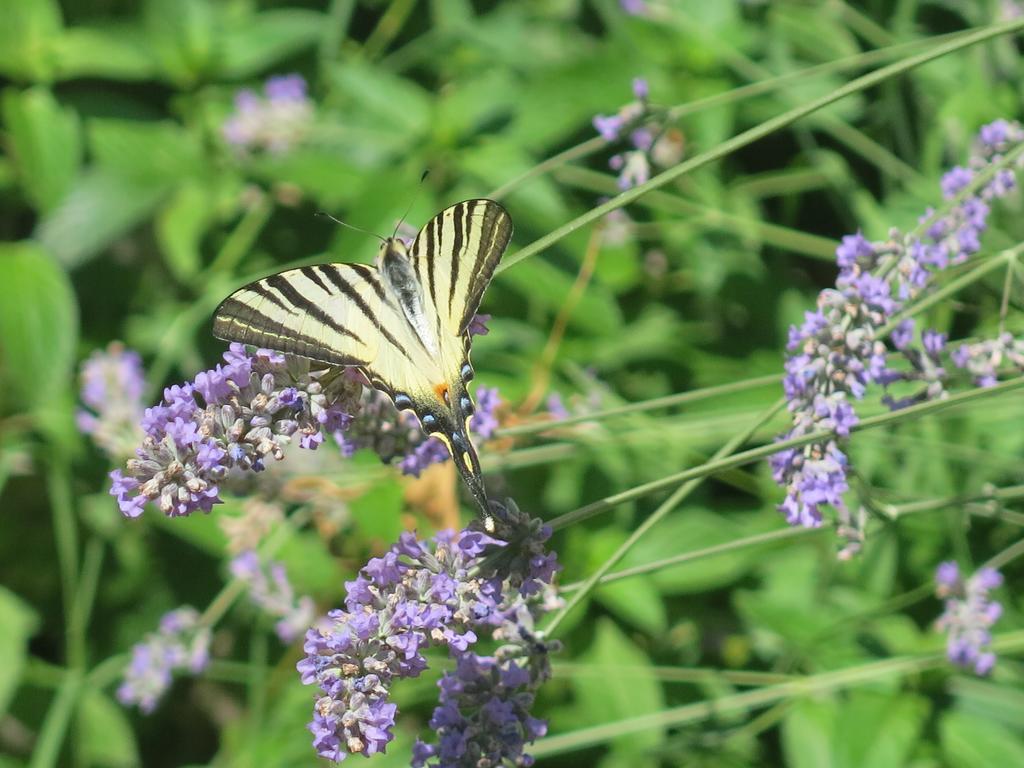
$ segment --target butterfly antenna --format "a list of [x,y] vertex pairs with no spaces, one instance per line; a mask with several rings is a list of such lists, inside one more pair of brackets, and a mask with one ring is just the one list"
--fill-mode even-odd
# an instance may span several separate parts
[[343,221],[324,211],[317,211],[315,215],[325,217],[344,227],[348,228],[361,233],[367,234],[376,238],[383,243],[386,242],[385,238],[373,232],[354,226]]
[[422,189],[423,183],[429,174],[429,168],[422,173],[419,186],[403,215],[396,225],[393,233],[392,238],[396,237],[399,229],[404,222],[414,204],[418,198],[419,194]]

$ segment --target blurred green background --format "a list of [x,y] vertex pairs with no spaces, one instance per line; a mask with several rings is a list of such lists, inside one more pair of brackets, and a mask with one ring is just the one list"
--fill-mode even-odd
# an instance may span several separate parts
[[[389,233],[403,213],[415,228],[457,199],[498,194],[517,225],[511,254],[617,192],[610,148],[595,142],[591,120],[631,101],[631,78],[647,78],[653,108],[683,106],[672,126],[677,150],[688,158],[877,66],[928,48],[927,38],[1000,21],[1018,11],[1012,2],[616,2],[612,0],[255,2],[243,0],[0,0],[0,765],[310,765],[315,759],[306,729],[312,698],[293,671],[302,643],[280,647],[266,622],[240,602],[215,629],[213,665],[201,678],[180,681],[150,717],[119,707],[112,695],[126,652],[169,610],[183,602],[205,608],[225,583],[225,536],[217,521],[242,515],[243,499],[232,496],[209,517],[120,519],[105,474],[125,457],[106,455],[74,426],[80,362],[115,339],[140,352],[148,374],[147,402],[216,362],[224,347],[210,336],[210,312],[233,287],[286,265],[374,259],[378,242],[314,214],[323,210],[373,232]],[[834,105],[645,197],[599,229],[584,228],[497,276],[483,303],[492,331],[473,346],[478,384],[500,387],[505,425],[529,422],[554,392],[577,413],[780,372],[787,329],[836,276],[831,254],[840,236],[860,229],[876,239],[937,203],[940,174],[965,158],[978,125],[1020,115],[1022,68],[1016,39],[1004,37],[952,55]],[[942,651],[930,623],[942,608],[931,596],[931,572],[941,559],[982,560],[1020,535],[1011,523],[975,517],[961,504],[878,526],[860,558],[840,564],[827,531],[713,556],[600,588],[560,631],[566,647],[537,706],[554,736],[846,668],[861,669],[894,656]],[[986,681],[938,668],[858,681],[695,714],[672,729],[652,724],[624,737],[599,737],[538,759],[551,766],[1024,766],[1024,666],[1009,654]],[[777,384],[667,412],[640,413],[541,438],[499,438],[482,451],[489,488],[544,518],[701,462],[779,396]],[[296,586],[326,610],[343,599],[342,582],[405,527],[451,523],[453,476],[413,488],[370,455],[298,457],[294,451],[252,494],[315,517],[278,552]],[[895,502],[975,492],[985,483],[1021,482],[1024,404],[1018,396],[860,436],[851,449],[861,480]],[[709,481],[625,559],[633,566],[781,528],[781,494],[762,464]],[[643,499],[561,532],[554,539],[567,584],[594,572],[652,507]],[[960,339],[996,330],[1003,275],[995,274],[930,311],[928,322]],[[436,670],[398,687],[399,737],[373,765],[402,765],[436,698]],[[265,106],[267,77],[300,74],[309,92],[276,117],[277,135],[237,123],[249,88]],[[999,210],[986,253],[1020,240],[1018,199]],[[546,158],[582,145],[571,162],[520,180]],[[1000,631],[1021,627],[1020,597],[1008,593]],[[831,62],[840,63],[754,92],[742,88]],[[763,441],[787,427],[781,418],[758,432]],[[1019,333],[1019,301],[1014,299],[1009,323]],[[578,283],[589,249],[593,275]]]

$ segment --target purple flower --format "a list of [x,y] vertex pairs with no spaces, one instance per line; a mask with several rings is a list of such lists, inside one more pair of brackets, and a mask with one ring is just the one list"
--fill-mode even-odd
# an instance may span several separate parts
[[230,568],[232,576],[241,581],[248,587],[250,599],[261,611],[278,620],[274,628],[283,643],[289,643],[309,628],[313,621],[315,608],[312,598],[305,596],[296,598],[283,564],[277,562],[264,564],[254,550],[248,550],[239,554],[231,561]]
[[634,16],[646,16],[648,11],[646,0],[619,0],[620,6],[625,13]]
[[487,324],[492,318],[491,314],[480,313],[475,314],[467,328],[467,333],[471,336],[486,335],[490,332]]
[[80,430],[90,435],[95,443],[111,457],[121,459],[129,455],[140,438],[139,422],[143,414],[142,399],[145,383],[141,360],[138,354],[113,341],[105,351],[94,351],[81,367],[80,377],[82,382],[80,396],[85,407],[77,411],[76,420]]
[[[985,184],[937,216],[930,208],[922,218],[925,238],[892,230],[887,241],[871,243],[860,233],[845,236],[835,253],[839,272],[835,286],[820,292],[817,311],[805,313],[804,323],[789,330],[783,387],[794,425],[782,438],[793,438],[827,429],[842,439],[858,421],[851,402],[863,398],[872,383],[885,387],[884,402],[894,409],[943,395],[946,373],[940,361],[947,345],[947,334],[927,329],[915,346],[913,321],[903,320],[892,332],[892,343],[909,364],[904,369],[888,367],[888,351],[880,338],[882,331],[907,302],[927,288],[935,272],[969,257],[978,250],[989,212],[988,202],[1014,186],[1012,171],[1006,179]],[[778,453],[771,460],[774,479],[786,488],[786,496],[779,508],[791,524],[820,525],[823,505],[835,507],[841,520],[852,519],[842,500],[846,489],[847,459],[835,437]],[[967,167],[956,167],[942,179],[942,196],[951,200],[964,194],[980,172],[999,159],[993,147],[1005,150],[1008,141],[1024,142],[1024,131],[1014,124],[1002,123],[984,127]],[[995,383],[995,368],[1006,361],[1024,369],[1024,345],[1004,334],[999,340],[956,350],[953,362],[972,371],[980,385]],[[894,397],[888,387],[914,381],[922,387],[908,396]]]
[[941,186],[943,197],[947,199],[953,199],[958,193],[969,185],[974,175],[971,170],[958,166],[954,166],[951,170],[944,175],[941,182]]
[[130,662],[124,673],[124,679],[117,692],[117,699],[126,706],[135,705],[145,714],[151,713],[172,682],[173,673],[182,671],[195,675],[204,670],[209,660],[210,628],[200,624],[198,611],[185,605],[165,615],[161,620],[158,631],[147,635],[144,641],[135,645],[132,650]]
[[[549,583],[558,567],[542,545],[550,531],[520,512],[510,500],[507,506],[493,504],[495,518],[506,540],[498,540],[471,526],[459,534],[443,532],[423,542],[405,533],[384,557],[371,560],[347,586],[345,609],[330,612],[326,623],[308,630],[305,647],[307,656],[296,665],[303,683],[320,686],[310,727],[314,745],[319,755],[339,762],[352,753],[368,755],[383,751],[392,736],[396,707],[389,700],[391,687],[398,678],[415,677],[428,666],[423,651],[430,645],[447,647],[466,681],[479,672],[472,692],[487,708],[486,722],[502,726],[503,754],[520,756],[524,745],[542,732],[542,725],[528,715],[533,690],[546,676],[548,648],[533,628],[534,615],[551,607],[554,593]],[[458,740],[469,753],[495,754],[495,730],[482,728],[478,720],[458,720],[466,701],[458,697],[470,692],[447,676],[432,727],[443,731],[444,744]],[[478,656],[469,649],[484,633],[504,643],[493,661]],[[420,745],[414,754],[421,763],[440,754],[438,748]],[[531,672],[526,674],[517,659],[529,659]]]
[[310,361],[297,358],[289,362],[282,356],[262,350],[250,357],[242,345],[233,344],[224,356],[225,364],[199,374],[194,382],[165,389],[163,404],[147,409],[141,420],[145,436],[124,470],[111,472],[112,490],[124,515],[137,517],[146,501],[153,501],[169,516],[188,515],[195,511],[207,512],[219,501],[220,484],[232,470],[263,470],[266,458],[282,459],[284,446],[297,436],[305,447],[316,447],[323,425],[342,426],[342,412],[357,407],[360,387],[347,378],[337,377],[326,387],[319,381],[323,371],[309,371]]
[[481,387],[476,390],[476,410],[470,421],[470,429],[485,440],[490,439],[498,429],[499,421],[496,414],[501,401],[497,387]]
[[1002,585],[1003,576],[993,568],[983,568],[967,579],[963,579],[956,564],[952,562],[944,562],[936,569],[937,595],[945,600],[945,610],[936,623],[936,628],[947,633],[947,654],[950,661],[960,666],[972,668],[977,675],[987,675],[995,664],[996,656],[989,648],[991,640],[990,628],[1002,615],[1002,606],[990,598],[989,592]]
[[641,77],[637,77],[632,80],[632,91],[635,98],[640,101],[645,101],[649,95],[649,86],[647,80]]
[[617,115],[612,116],[598,115],[593,118],[593,125],[602,138],[609,142],[617,140],[624,125],[624,119]]
[[560,394],[554,391],[547,399],[546,404],[547,410],[552,419],[557,421],[569,418],[570,415]]
[[302,77],[296,74],[270,77],[267,81],[262,96],[248,89],[239,90],[235,97],[235,111],[222,125],[222,135],[227,142],[242,151],[262,150],[278,154],[285,153],[305,138],[313,117],[314,105],[307,95],[306,83]]
[[1017,338],[1007,332],[1003,332],[994,339],[980,341],[962,345],[950,356],[957,367],[968,371],[972,376],[976,385],[983,387],[994,386],[997,382],[997,376],[1001,367],[1012,367],[1024,372],[1024,339]]

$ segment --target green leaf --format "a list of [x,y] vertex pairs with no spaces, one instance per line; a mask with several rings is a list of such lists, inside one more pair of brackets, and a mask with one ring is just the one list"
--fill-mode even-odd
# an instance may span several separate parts
[[209,0],[147,0],[144,7],[143,18],[148,45],[153,54],[164,77],[180,87],[193,86],[212,71],[215,58],[218,33],[216,12]]
[[[746,525],[699,508],[688,507],[660,522],[656,531],[641,540],[625,558],[622,567],[642,565],[677,555],[723,544],[753,532],[750,524]],[[650,579],[663,594],[689,594],[722,587],[739,579],[758,558],[758,549],[748,547],[653,572]]]
[[401,513],[403,505],[403,488],[397,480],[382,480],[372,485],[366,493],[348,503],[353,518],[368,541],[375,541],[385,546],[396,540],[402,532]]
[[[579,658],[588,666],[572,677],[578,706],[589,724],[609,723],[661,711],[664,707],[664,695],[661,685],[647,669],[652,665],[648,656],[625,635],[613,621],[603,617],[596,624],[592,646]],[[642,753],[661,744],[666,736],[663,728],[650,728],[612,741],[615,750],[630,753]]]
[[954,711],[942,717],[939,728],[942,750],[950,768],[990,768],[994,766],[1024,766],[1024,740],[1016,733],[995,722],[963,712]]
[[179,281],[186,282],[193,278],[199,271],[202,262],[200,247],[201,241],[209,226],[216,216],[215,197],[207,185],[195,183],[184,183],[176,192],[167,205],[160,210],[155,221],[156,236],[168,267]]
[[296,590],[305,593],[314,592],[326,594],[334,594],[342,580],[343,575],[339,561],[331,556],[323,545],[323,540],[314,532],[307,531],[298,533],[289,538],[274,559],[284,562],[290,578]]
[[0,626],[3,630],[0,634],[0,714],[6,713],[9,702],[18,686],[28,653],[28,642],[39,626],[39,618],[33,608],[14,593],[0,586]]
[[380,68],[353,61],[348,61],[335,67],[332,72],[333,98],[342,102],[347,149],[350,155],[377,156],[402,151],[427,134],[430,127],[432,104],[427,93],[417,84]]
[[91,77],[127,81],[137,81],[151,79],[157,72],[156,63],[145,43],[143,30],[135,25],[125,25],[99,27],[75,26],[68,29],[54,41],[56,76],[60,79],[69,79]]
[[4,91],[2,101],[3,120],[9,134],[11,152],[16,173],[28,199],[38,211],[49,211],[64,197],[77,175],[82,156],[79,120],[76,112],[59,104],[49,89],[40,86],[21,91],[10,89]]
[[602,586],[594,592],[594,599],[601,603],[618,616],[636,627],[653,636],[659,636],[667,630],[668,619],[665,605],[648,577],[640,576]]
[[62,21],[60,8],[56,0],[0,0],[0,74],[19,79],[46,81],[52,78],[54,68],[53,45],[61,33]]
[[268,11],[232,20],[224,26],[219,41],[222,47],[217,68],[220,75],[226,77],[248,77],[259,73],[279,61],[317,43],[323,32],[327,18],[323,13],[299,9],[282,9]]
[[80,746],[85,764],[92,766],[102,766],[106,768],[118,768],[139,765],[139,758],[135,737],[124,708],[95,688],[87,688],[78,703],[77,722],[81,736]]
[[80,175],[64,200],[40,222],[36,233],[43,245],[65,265],[73,267],[94,256],[149,216],[161,200],[173,188],[169,182],[129,178],[100,169],[95,169]]
[[782,746],[785,757],[785,764],[791,768],[832,768],[836,765],[833,759],[832,741],[837,719],[837,705],[834,700],[819,698],[815,699],[803,698],[792,703],[781,725]]
[[68,277],[37,243],[0,243],[0,273],[5,277],[0,283],[0,396],[6,409],[26,410],[25,406],[44,406],[70,381],[78,335],[78,316],[77,301]]
[[199,142],[178,124],[170,121],[143,121],[119,119],[92,119],[87,126],[90,150],[97,164],[107,170],[129,177],[158,180],[177,180],[201,175],[205,169],[205,162]]
[[908,694],[890,694],[867,690],[852,691],[838,718],[843,725],[837,734],[835,749],[836,764],[848,768],[900,768],[907,764],[929,713],[928,699]]

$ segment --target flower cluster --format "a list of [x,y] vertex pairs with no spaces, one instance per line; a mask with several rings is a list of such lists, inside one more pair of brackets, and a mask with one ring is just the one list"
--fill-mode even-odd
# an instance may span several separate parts
[[283,564],[278,562],[263,563],[255,550],[248,550],[238,555],[230,562],[231,575],[247,585],[251,601],[265,613],[277,619],[275,630],[282,643],[290,643],[311,625],[314,618],[315,606],[311,596],[296,597]]
[[[945,371],[941,363],[947,336],[927,329],[920,336],[920,345],[915,344],[913,323],[899,323],[892,332],[892,343],[907,363],[902,369],[889,367],[889,353],[882,339],[897,311],[926,288],[937,271],[964,261],[980,248],[979,238],[986,226],[990,201],[1014,190],[1016,168],[1003,167],[1006,153],[1024,140],[1024,128],[1000,120],[982,128],[968,167],[956,167],[944,176],[941,187],[948,204],[941,216],[929,209],[921,219],[920,234],[891,231],[887,242],[870,242],[860,233],[844,237],[836,252],[839,274],[835,287],[820,292],[817,311],[806,313],[802,325],[791,327],[783,386],[794,426],[783,438],[797,437],[824,430],[836,436],[777,453],[771,459],[774,480],[787,489],[786,498],[779,507],[791,525],[816,526],[822,522],[822,505],[834,506],[843,520],[850,517],[844,506],[848,462],[839,442],[858,421],[850,401],[862,399],[871,383],[889,388],[899,382],[921,382],[923,389],[899,400],[887,394],[886,401],[895,408],[942,395]],[[966,192],[977,174],[994,166],[999,167],[989,180]]]
[[939,564],[936,573],[937,596],[946,600],[944,612],[936,622],[938,630],[948,633],[947,652],[950,661],[961,666],[972,668],[979,676],[990,672],[996,660],[995,653],[989,650],[991,639],[990,629],[1002,614],[1002,605],[989,597],[989,592],[1002,584],[1003,576],[993,568],[983,568],[965,580],[955,562],[950,561]]
[[222,134],[227,142],[242,150],[264,150],[274,153],[285,153],[304,138],[308,130],[314,111],[313,102],[308,98],[306,81],[298,74],[271,77],[265,82],[263,95],[248,89],[239,90],[235,97],[235,111],[222,125]]
[[623,190],[645,183],[650,178],[652,165],[665,167],[678,163],[682,156],[683,148],[682,134],[677,130],[663,125],[655,117],[648,103],[649,89],[647,81],[642,78],[634,78],[632,85],[634,100],[626,104],[615,115],[596,115],[593,120],[593,126],[600,136],[609,143],[628,138],[632,148],[611,156],[609,166],[618,173],[618,187]]
[[1024,371],[1024,339],[1016,338],[1007,332],[1002,332],[994,339],[961,345],[952,354],[952,360],[957,367],[966,370],[972,375],[977,386],[986,387],[995,385],[997,381],[997,373],[1000,366],[1011,365]]
[[107,455],[121,459],[129,455],[141,437],[139,423],[143,413],[143,396],[145,381],[141,360],[138,354],[113,341],[104,351],[94,351],[81,367],[81,399],[85,407],[78,410],[76,418],[79,429],[90,437]]
[[[327,624],[308,630],[305,648],[308,656],[297,665],[303,681],[320,687],[310,728],[318,754],[339,762],[352,753],[368,755],[383,751],[391,737],[397,706],[388,700],[395,679],[417,676],[428,666],[422,652],[430,645],[446,647],[457,662],[457,673],[442,680],[442,699],[433,719],[442,739],[438,746],[417,745],[417,765],[436,759],[443,765],[500,765],[506,759],[525,764],[522,748],[542,732],[542,726],[526,712],[533,691],[547,675],[546,656],[550,649],[533,630],[533,616],[554,604],[550,583],[558,567],[554,555],[543,548],[550,531],[519,511],[510,500],[507,507],[491,503],[501,540],[484,533],[473,524],[459,534],[443,532],[424,542],[407,532],[383,557],[371,559],[353,582],[348,582],[345,609],[330,612]],[[478,656],[470,649],[484,633],[505,644],[493,657]]]
[[[424,433],[416,416],[409,412],[398,412],[387,397],[379,392],[367,389],[364,394],[359,413],[345,432],[344,450],[348,452],[365,447],[372,448],[385,462],[399,456],[398,465],[403,473],[417,477],[430,465],[443,462],[450,458],[449,450],[442,441]],[[489,439],[498,428],[497,410],[501,402],[497,389],[480,386],[476,392],[476,410],[470,420],[470,430],[484,440]]]
[[147,501],[155,501],[167,516],[187,515],[198,510],[208,512],[219,500],[219,485],[232,469],[262,470],[267,458],[282,459],[284,446],[296,438],[302,447],[314,449],[324,441],[324,432],[333,433],[344,428],[358,404],[359,385],[342,376],[329,377],[322,371],[310,371],[310,361],[261,350],[250,356],[242,344],[232,344],[224,356],[224,364],[197,375],[193,382],[165,389],[163,404],[146,410],[142,420],[145,437],[124,471],[113,471],[111,494],[116,496],[123,515],[138,517]]
[[124,673],[124,679],[117,691],[117,699],[126,706],[135,705],[144,713],[148,714],[153,711],[159,700],[170,686],[173,672],[184,671],[193,674],[199,674],[208,664],[211,635],[209,627],[202,625],[197,611],[192,607],[184,606],[166,614],[160,621],[158,631],[148,634],[143,642],[136,644],[132,649],[131,660]]

